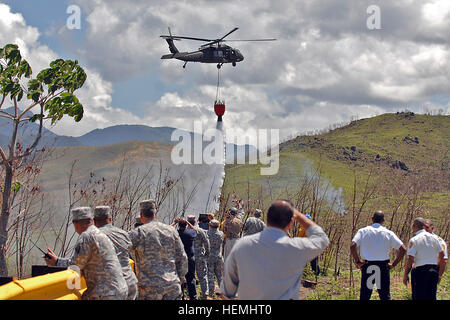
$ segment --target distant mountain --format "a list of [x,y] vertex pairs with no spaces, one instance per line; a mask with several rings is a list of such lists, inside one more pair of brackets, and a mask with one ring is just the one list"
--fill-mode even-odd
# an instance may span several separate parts
[[[134,141],[151,141],[171,144],[173,145],[178,144],[178,141],[172,141],[171,138],[173,131],[178,129],[171,127],[151,127],[143,125],[118,125],[100,129],[96,129],[82,136],[76,138],[83,146],[105,146],[120,143]],[[256,146],[248,145],[238,145],[227,143],[226,148],[227,162],[237,162],[237,159],[243,156],[247,159],[250,155],[257,152]],[[191,132],[180,130],[191,135],[191,140],[193,144],[194,138],[197,134]],[[209,144],[209,142],[204,142],[204,146]],[[234,153],[230,152],[234,149]]]
[[[42,133],[42,137],[39,143],[38,147],[58,147],[81,146],[105,146],[134,141],[151,141],[175,145],[179,141],[172,141],[171,138],[173,131],[178,129],[171,127],[153,127],[142,125],[116,125],[106,128],[93,130],[79,137],[63,136],[58,135],[50,130],[43,128]],[[244,157],[247,159],[252,154],[256,153],[257,149],[251,145],[244,145],[226,144],[227,163],[236,163],[238,158]],[[19,127],[18,141],[26,146],[34,142],[34,139],[39,128],[38,123],[24,122]],[[12,122],[4,118],[0,118],[0,145],[7,148],[12,129]],[[2,110],[11,114],[14,112],[13,107]],[[186,133],[191,135],[191,141],[194,141],[195,133],[184,131]],[[30,117],[34,114],[30,112],[26,115]],[[210,142],[203,142],[205,147]],[[234,150],[234,153],[230,152]]]
[[153,141],[174,144],[170,139],[171,135],[175,128],[165,127],[152,127],[141,125],[118,125],[100,129],[96,129],[84,135],[76,138],[82,145],[89,146],[102,146],[131,141]]
[[[78,146],[82,144],[76,139],[78,138],[67,136],[60,136],[43,127],[42,130],[42,136],[37,147],[49,146],[47,147],[72,146]],[[17,141],[26,147],[33,143],[39,128],[39,124],[27,121],[24,121],[19,126]],[[6,148],[10,141],[13,123],[8,119],[0,118],[0,145]],[[13,115],[14,111],[12,106],[9,108],[1,110]],[[33,116],[33,112],[27,112],[25,116],[29,117]]]

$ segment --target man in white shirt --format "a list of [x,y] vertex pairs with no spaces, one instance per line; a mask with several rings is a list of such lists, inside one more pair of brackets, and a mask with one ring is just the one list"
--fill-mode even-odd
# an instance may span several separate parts
[[448,259],[448,248],[446,243],[444,239],[441,238],[441,237],[434,233],[434,229],[435,227],[433,223],[430,219],[426,219],[425,222],[425,230],[435,236],[438,240],[440,244],[444,251],[444,258],[445,266],[446,266]]
[[[303,270],[306,264],[320,254],[329,244],[328,238],[322,229],[300,212],[287,200],[277,200],[269,207],[267,215],[267,227],[261,232],[241,238],[235,244],[225,262],[223,279],[220,287],[223,298],[235,298],[237,293],[239,300],[278,300],[299,299],[301,279]],[[308,238],[290,238],[287,233],[293,221],[297,221],[306,230]]]
[[[376,211],[373,215],[372,220],[373,224],[358,230],[353,239],[350,247],[350,251],[356,265],[361,271],[361,279],[360,300],[370,300],[375,282],[379,294],[380,300],[390,300],[390,270],[396,266],[402,259],[406,251],[402,241],[393,232],[382,226],[384,222],[384,215],[382,211]],[[397,250],[397,254],[396,258],[392,264],[390,264],[389,255],[391,249]],[[359,246],[361,255],[361,259],[356,251]]]
[[412,229],[415,234],[409,241],[404,275],[403,282],[406,286],[410,280],[408,276],[414,262],[415,265],[414,278],[412,278],[412,291],[413,300],[436,300],[437,286],[441,278],[445,268],[444,251],[435,235],[430,233],[425,230],[426,222],[423,218],[416,218],[413,223]]

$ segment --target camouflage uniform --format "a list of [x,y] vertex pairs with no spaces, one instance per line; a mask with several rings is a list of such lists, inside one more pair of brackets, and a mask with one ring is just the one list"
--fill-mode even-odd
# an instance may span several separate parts
[[249,217],[244,224],[243,229],[244,235],[249,235],[257,233],[262,231],[265,227],[266,226],[264,222],[260,219],[256,217]]
[[231,219],[225,221],[223,228],[223,231],[226,237],[226,239],[224,249],[224,259],[226,259],[228,255],[231,251],[235,243],[238,239],[240,237],[240,233],[243,225],[243,223],[240,219],[236,217],[236,213],[231,218]]
[[91,224],[79,237],[75,245],[75,252],[72,258],[58,258],[56,266],[67,267],[71,265],[76,265],[81,271],[85,279],[87,287],[86,291],[82,295],[82,300],[122,300],[127,297],[128,287],[126,282],[122,274],[122,270],[113,245],[109,238],[96,227]]
[[199,227],[195,227],[197,235],[194,241],[195,262],[195,266],[197,277],[200,283],[202,295],[204,298],[208,293],[208,268],[207,264],[210,253],[210,245],[207,234],[207,231]]
[[130,253],[135,262],[135,269],[138,280],[139,300],[173,300],[180,299],[182,295],[180,279],[184,279],[187,270],[187,256],[185,252],[183,244],[175,228],[157,221],[152,220],[133,230],[129,233],[132,244]]
[[224,261],[222,256],[221,249],[224,238],[224,234],[216,228],[208,230],[207,234],[209,239],[210,245],[210,255],[208,261],[208,266],[209,294],[213,296],[215,285],[214,280],[214,276],[216,277],[219,285],[220,285],[222,278]]
[[129,236],[127,232],[110,224],[107,224],[99,228],[99,230],[106,234],[113,244],[118,258],[122,268],[123,276],[127,283],[128,287],[128,293],[127,300],[136,300],[138,292],[137,289],[137,278],[131,267],[129,257],[129,250],[131,246],[131,242]]

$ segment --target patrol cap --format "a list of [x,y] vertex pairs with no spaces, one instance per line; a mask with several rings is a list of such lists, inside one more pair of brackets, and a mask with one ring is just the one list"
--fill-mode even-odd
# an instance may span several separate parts
[[86,219],[92,219],[93,217],[93,215],[90,207],[78,207],[71,210],[72,216],[72,221],[76,221]]
[[262,211],[259,209],[255,209],[255,213],[253,214],[257,217],[260,217],[262,215]]
[[192,225],[192,222],[196,223],[195,222],[196,217],[193,215],[189,215],[188,214],[187,219]]
[[214,219],[209,222],[210,226],[214,227],[218,227],[219,225],[219,221],[215,219]]
[[139,203],[140,211],[140,213],[144,216],[148,218],[153,218],[157,211],[156,206],[156,202],[153,200],[149,200],[151,199],[147,200],[144,200]]
[[110,207],[108,206],[96,206],[94,210],[94,218],[106,218],[111,217],[110,211]]
[[144,200],[142,201],[141,201],[139,205],[140,205],[140,210],[152,210],[156,211],[156,202],[153,200]]
[[233,207],[229,209],[229,211],[231,215],[236,215],[237,213],[237,209]]

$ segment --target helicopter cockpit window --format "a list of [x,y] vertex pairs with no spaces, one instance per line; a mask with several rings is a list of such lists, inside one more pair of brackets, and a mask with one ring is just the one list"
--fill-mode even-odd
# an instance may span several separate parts
[[223,57],[223,52],[219,50],[215,50],[217,51],[214,51],[214,56],[217,57]]

